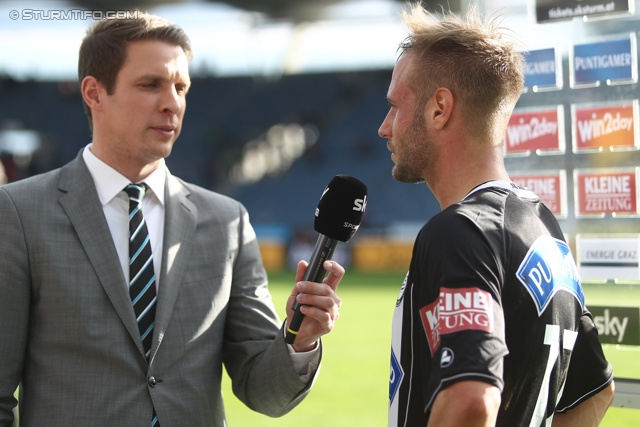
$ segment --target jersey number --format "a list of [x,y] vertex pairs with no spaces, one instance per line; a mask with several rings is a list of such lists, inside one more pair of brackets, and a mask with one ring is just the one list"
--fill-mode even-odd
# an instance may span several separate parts
[[[545,374],[540,390],[534,412],[531,420],[530,427],[539,427],[546,416],[546,412],[549,396],[549,385],[552,372],[556,362],[560,354],[560,326],[556,325],[546,325],[544,340],[544,345],[550,346],[549,357],[547,363]],[[564,350],[572,351],[576,341],[578,333],[570,330],[564,330],[563,333],[562,345]],[[556,404],[557,404],[562,395],[565,383],[564,382],[558,394]],[[553,419],[553,415],[546,420],[546,426],[551,426]]]

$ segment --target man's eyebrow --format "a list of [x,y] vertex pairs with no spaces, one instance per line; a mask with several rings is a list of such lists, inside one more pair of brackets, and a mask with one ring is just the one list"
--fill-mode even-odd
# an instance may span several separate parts
[[157,81],[166,81],[167,79],[168,78],[159,75],[153,74],[146,74],[137,78],[136,81],[142,81],[146,80]]
[[[164,82],[171,81],[174,80],[165,76],[154,74],[146,74],[141,76],[134,81],[138,82],[145,81]],[[188,78],[184,79],[180,79],[175,83],[181,83],[190,86],[192,81]]]

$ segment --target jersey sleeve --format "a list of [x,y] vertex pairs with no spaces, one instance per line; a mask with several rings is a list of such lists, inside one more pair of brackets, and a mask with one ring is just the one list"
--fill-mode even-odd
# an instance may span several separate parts
[[606,360],[600,343],[598,339],[598,333],[591,314],[585,309],[580,321],[577,339],[572,353],[564,391],[562,397],[558,403],[556,411],[562,413],[572,408],[601,391],[613,381],[613,371],[611,366]]
[[474,218],[458,213],[443,216],[437,221],[427,225],[419,238],[417,258],[421,264],[411,266],[418,271],[415,277],[419,316],[427,339],[423,351],[430,354],[422,360],[425,375],[423,381],[427,410],[429,409],[438,391],[447,386],[460,381],[473,380],[488,382],[502,390],[503,357],[508,353],[505,342],[504,319],[499,289],[503,269],[494,244],[490,232]]

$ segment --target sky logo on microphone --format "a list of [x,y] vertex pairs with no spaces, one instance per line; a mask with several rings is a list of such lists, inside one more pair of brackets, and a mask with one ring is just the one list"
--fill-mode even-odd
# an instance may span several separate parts
[[355,199],[354,204],[353,210],[356,211],[361,212],[365,212],[367,201],[367,197],[365,194],[364,199],[357,198],[359,199]]

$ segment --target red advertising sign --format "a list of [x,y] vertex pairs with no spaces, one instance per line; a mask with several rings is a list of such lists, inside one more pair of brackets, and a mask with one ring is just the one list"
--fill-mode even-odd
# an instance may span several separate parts
[[637,108],[635,101],[633,104],[587,108],[582,108],[578,106],[573,106],[574,129],[573,133],[574,151],[600,151],[604,148],[614,149],[627,149],[637,147],[636,128],[634,119]]
[[564,152],[564,145],[562,119],[562,105],[558,107],[544,110],[520,112],[515,111],[512,115],[508,124],[506,133],[505,148],[506,154],[528,154],[532,152]]
[[553,214],[560,216],[565,216],[566,183],[564,171],[554,173],[549,173],[526,175],[511,176],[511,180],[517,185],[523,188],[526,188],[534,192]]
[[581,216],[590,216],[594,215],[601,216],[605,214],[634,215],[639,213],[637,201],[637,170],[627,171],[616,170],[608,171],[586,171],[574,170],[574,180],[576,187],[576,215]]

